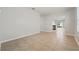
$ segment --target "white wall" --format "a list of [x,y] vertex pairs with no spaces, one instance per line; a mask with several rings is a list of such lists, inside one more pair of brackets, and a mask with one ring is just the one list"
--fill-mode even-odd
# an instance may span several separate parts
[[44,29],[45,25],[44,27],[45,21],[45,17],[41,16],[40,25],[40,31],[44,31]]
[[26,36],[31,35],[37,33],[41,32],[40,31],[40,15],[37,13],[28,8],[0,8],[1,11],[2,9],[2,12],[0,14],[0,40],[2,41],[6,41],[10,39],[16,38],[22,36]]
[[48,32],[47,31],[47,25],[48,27],[46,20],[47,22],[46,16],[41,16],[40,27],[40,31]]
[[77,9],[77,32],[79,32],[79,6]]
[[65,13],[52,14],[48,16],[46,16],[45,21],[47,23],[43,24],[46,26],[46,30],[44,30],[49,32],[52,31],[52,24],[53,20],[65,18],[65,30],[67,35],[74,35],[75,29],[74,30],[75,24],[74,20],[75,21],[74,13],[74,9],[72,9],[72,10],[64,12]]
[[66,13],[65,25],[66,33],[67,35],[71,35],[74,36],[75,34],[75,19],[76,21],[75,16],[75,9],[73,9],[69,11]]
[[76,7],[75,14],[75,20],[76,18],[75,23],[75,38],[78,45],[79,47],[79,6],[77,9]]

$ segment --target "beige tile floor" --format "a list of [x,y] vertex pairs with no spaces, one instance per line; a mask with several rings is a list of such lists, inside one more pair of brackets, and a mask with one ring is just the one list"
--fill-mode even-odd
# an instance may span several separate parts
[[1,50],[4,51],[78,51],[79,49],[73,36],[68,36],[64,35],[62,31],[59,31],[59,33],[57,32],[42,32],[35,35],[30,36],[22,38],[8,42],[1,44]]

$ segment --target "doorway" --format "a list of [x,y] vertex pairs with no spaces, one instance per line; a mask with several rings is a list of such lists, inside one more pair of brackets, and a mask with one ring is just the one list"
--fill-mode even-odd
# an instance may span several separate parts
[[56,24],[56,28],[64,28],[64,20],[56,20],[55,22]]
[[52,27],[53,29],[51,30],[57,30],[57,28],[64,28],[64,20],[54,20],[52,23]]

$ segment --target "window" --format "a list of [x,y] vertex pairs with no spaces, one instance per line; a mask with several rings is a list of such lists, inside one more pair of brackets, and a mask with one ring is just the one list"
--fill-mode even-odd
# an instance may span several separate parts
[[77,32],[79,32],[79,19],[77,19]]
[[77,32],[79,32],[79,8],[77,8]]

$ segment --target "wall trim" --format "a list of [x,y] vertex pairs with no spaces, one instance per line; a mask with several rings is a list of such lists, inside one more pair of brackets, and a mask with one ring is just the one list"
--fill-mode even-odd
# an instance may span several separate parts
[[77,35],[71,34],[67,34],[65,35],[73,36],[78,46],[79,46],[79,37]]
[[50,31],[39,31],[42,32],[52,32]]
[[73,36],[78,46],[79,46],[79,37],[77,35],[71,34],[64,34],[66,35]]
[[75,40],[78,46],[79,46],[79,38],[76,34],[75,36]]
[[52,32],[57,30],[42,30],[39,32]]
[[28,34],[20,36],[13,38],[7,40],[1,41],[1,44],[7,42],[14,40],[15,40],[25,37],[33,35],[40,33],[41,32],[34,32],[36,33],[32,33],[27,35]]
[[76,35],[72,34],[67,33],[64,35],[74,36]]

